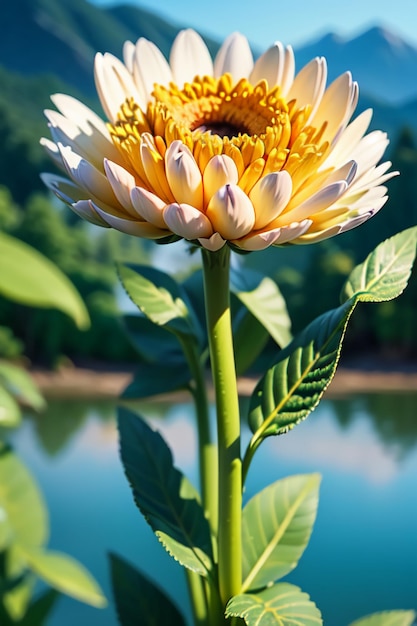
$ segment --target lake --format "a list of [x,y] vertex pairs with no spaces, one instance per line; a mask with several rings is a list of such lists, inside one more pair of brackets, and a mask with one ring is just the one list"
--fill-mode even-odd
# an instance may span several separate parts
[[[258,451],[248,476],[246,498],[273,481],[290,474],[320,472],[322,477],[319,511],[311,541],[296,570],[286,578],[306,591],[321,609],[326,626],[342,626],[361,616],[375,611],[400,608],[417,610],[417,393],[401,394],[371,394],[345,398],[324,400],[308,419],[285,436],[267,439]],[[51,530],[49,547],[73,555],[93,573],[109,599],[109,607],[102,610],[92,608],[68,598],[61,596],[47,626],[116,626],[117,622],[112,602],[107,554],[113,552],[121,555],[164,587],[177,603],[186,603],[186,587],[181,569],[164,551],[136,509],[119,460],[114,404],[109,402],[93,403],[66,401],[50,401],[48,410],[42,416],[27,416],[22,427],[10,437],[17,452],[36,477],[49,507]],[[196,440],[190,404],[140,404],[140,410],[163,434],[173,451],[176,464],[196,483]],[[248,440],[248,432],[244,428],[243,439]]]

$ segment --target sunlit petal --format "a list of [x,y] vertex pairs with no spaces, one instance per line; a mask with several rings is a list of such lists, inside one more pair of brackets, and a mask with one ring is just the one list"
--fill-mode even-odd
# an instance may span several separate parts
[[199,75],[201,76],[213,74],[213,63],[210,54],[206,45],[200,36],[193,29],[188,29],[180,32],[174,41],[170,55],[170,63],[173,75],[173,79],[178,86],[182,87],[185,82],[189,82],[193,80],[195,76]]
[[174,203],[165,207],[163,215],[167,225],[172,232],[188,240],[194,240],[200,238],[209,238],[213,233],[213,229],[209,219],[195,207],[185,204]]
[[239,33],[233,33],[224,41],[214,61],[214,76],[218,77],[226,73],[230,73],[234,80],[248,77],[253,68],[253,57],[247,39]]
[[233,240],[244,236],[253,229],[255,221],[255,214],[253,206],[249,198],[237,185],[227,184],[218,191],[211,199],[207,208],[206,214],[212,223],[215,230],[225,239]]

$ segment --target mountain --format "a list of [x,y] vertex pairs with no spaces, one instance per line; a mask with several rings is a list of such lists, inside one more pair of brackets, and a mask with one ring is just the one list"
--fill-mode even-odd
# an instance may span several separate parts
[[393,104],[399,104],[417,98],[417,48],[410,45],[386,28],[374,27],[352,39],[345,39],[333,33],[328,34],[314,42],[296,49],[296,61],[299,69],[315,56],[323,56],[327,59],[329,71],[329,79],[332,80],[345,71],[350,70],[354,78],[359,84],[361,93],[372,96],[382,102]]

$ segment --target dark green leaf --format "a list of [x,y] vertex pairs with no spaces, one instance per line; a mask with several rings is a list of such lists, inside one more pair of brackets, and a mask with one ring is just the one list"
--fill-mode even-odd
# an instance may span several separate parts
[[377,613],[364,617],[351,623],[350,626],[412,626],[416,617],[415,611],[395,610],[397,611],[389,611]]
[[245,307],[241,307],[241,311],[239,311],[234,321],[233,328],[234,352],[237,375],[243,375],[253,363],[262,351],[268,341],[269,335],[267,331],[264,327]]
[[279,346],[284,346],[288,344],[291,339],[291,322],[287,310],[285,301],[276,283],[270,278],[248,268],[232,270],[230,279],[231,287],[231,291],[247,308],[258,320],[262,324],[269,334]]
[[320,476],[316,474],[292,476],[278,481],[262,490],[251,499],[243,510],[242,542],[243,550],[243,580],[242,591],[259,589],[283,577],[295,568],[308,543],[316,517]]
[[121,558],[111,553],[110,557],[112,585],[118,616],[121,626],[171,626],[185,626],[185,620],[175,605],[159,587]]
[[248,626],[318,626],[322,624],[321,613],[306,593],[302,592],[298,587],[288,583],[279,583],[257,593],[242,594],[231,598],[226,607],[226,617],[242,617]]
[[47,618],[54,606],[57,599],[58,599],[59,595],[55,590],[52,589],[47,591],[31,603],[25,615],[22,620],[18,622],[18,626],[45,626]]
[[174,466],[170,450],[160,434],[150,428],[141,417],[125,409],[119,409],[119,424],[121,455],[126,474],[130,482],[136,503],[157,536],[169,553],[184,566],[206,576],[212,566],[211,541],[209,527],[196,493],[189,481]]
[[188,366],[184,358],[180,361],[166,365],[155,363],[141,363],[136,369],[133,380],[123,392],[122,397],[126,399],[136,399],[149,397],[178,390],[186,387],[190,380],[190,374]]
[[125,325],[132,344],[139,354],[148,362],[163,363],[169,363],[176,362],[182,358],[182,349],[177,337],[162,326],[157,326],[147,318],[141,315],[126,315],[123,319]]

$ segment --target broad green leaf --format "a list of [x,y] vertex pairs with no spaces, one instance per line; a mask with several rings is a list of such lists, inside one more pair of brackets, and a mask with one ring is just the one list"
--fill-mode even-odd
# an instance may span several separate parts
[[363,264],[354,269],[343,292],[345,297],[350,296],[341,306],[318,317],[303,331],[280,353],[278,362],[265,375],[258,384],[251,399],[249,419],[250,427],[256,435],[258,443],[265,436],[284,433],[309,415],[316,406],[333,377],[339,358],[344,336],[349,319],[358,302],[379,302],[397,297],[406,286],[416,254],[417,226],[397,235],[379,245],[367,258]]
[[233,330],[234,352],[236,371],[237,375],[243,375],[260,354],[268,341],[269,335],[267,331],[264,327],[243,305],[233,321]]
[[11,394],[2,385],[0,380],[0,426],[5,427],[13,428],[19,425],[21,421],[21,413],[20,408],[18,404]]
[[367,258],[364,262],[353,270],[342,291],[342,299],[347,300],[355,296],[359,296],[360,301],[380,302],[394,299],[402,293],[407,284],[416,254],[417,234],[417,225],[399,233],[381,243]]
[[416,617],[416,613],[413,611],[396,610],[394,611],[389,611],[376,613],[362,618],[351,623],[350,626],[412,626]]
[[19,621],[18,626],[44,626],[49,615],[54,606],[56,601],[59,598],[59,594],[53,589],[49,589],[31,603],[25,615],[21,621]]
[[319,610],[306,593],[302,592],[298,587],[288,583],[279,583],[257,593],[240,594],[230,599],[226,607],[226,617],[242,617],[248,626],[303,626],[317,626],[323,624],[321,614]]
[[157,325],[166,327],[170,331],[183,337],[199,338],[201,330],[192,309],[185,291],[172,277],[152,267],[124,265],[118,264],[118,270],[119,276],[124,288],[132,301],[147,318]]
[[29,575],[25,574],[23,580],[14,588],[5,594],[3,599],[4,605],[14,624],[19,620],[23,618],[26,613],[35,589],[36,578],[31,574]]
[[79,563],[71,557],[62,553],[24,547],[21,550],[29,568],[38,576],[51,586],[60,591],[78,600],[99,608],[106,606],[107,602],[100,588],[89,572]]
[[50,261],[28,245],[3,233],[0,233],[0,292],[7,298],[23,304],[38,307],[58,309],[71,317],[80,329],[86,329],[89,325],[89,318],[87,310],[78,292],[66,276]]
[[44,410],[46,403],[30,375],[20,367],[6,362],[0,361],[0,385],[3,385],[12,396],[18,401],[38,411]]
[[276,283],[270,278],[250,269],[246,268],[245,269],[231,272],[230,285],[231,290],[235,295],[260,322],[279,346],[284,346],[288,344],[291,339],[291,322],[287,310],[285,301]]
[[262,490],[251,499],[243,510],[242,529],[243,563],[243,580],[242,591],[255,590],[266,586],[284,576],[295,568],[308,543],[316,517],[320,476],[316,474],[292,476],[278,481]]
[[121,458],[137,505],[161,542],[170,554],[184,566],[203,575],[207,575],[212,566],[211,541],[209,527],[196,493],[189,481],[174,467],[171,451],[159,433],[151,429],[141,417],[127,410],[119,409],[119,423]]
[[185,620],[175,605],[159,587],[121,558],[111,553],[110,557],[112,585],[120,626],[138,626],[140,616],[140,626],[185,626]]
[[3,445],[0,449],[0,507],[6,516],[13,533],[13,540],[17,545],[32,547],[40,547],[46,542],[48,534],[48,523],[47,510],[44,504],[43,498],[33,478],[28,470],[8,447]]
[[122,397],[126,399],[134,399],[145,398],[186,388],[191,378],[187,363],[184,358],[183,361],[167,365],[156,363],[140,363],[136,368],[133,380],[123,392]]

